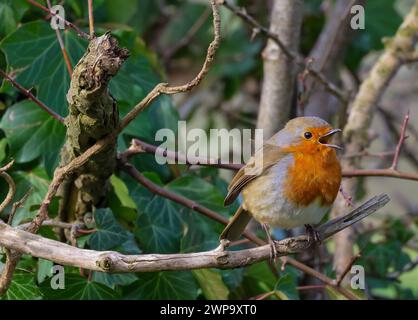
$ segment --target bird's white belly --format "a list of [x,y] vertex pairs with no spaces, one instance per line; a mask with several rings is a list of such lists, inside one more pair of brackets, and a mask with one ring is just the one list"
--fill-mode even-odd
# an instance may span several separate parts
[[270,169],[269,173],[261,176],[248,184],[242,191],[243,201],[243,208],[249,212],[258,222],[267,224],[273,227],[278,227],[288,229],[309,224],[318,224],[331,207],[327,206],[322,206],[319,198],[307,206],[298,206],[292,203],[283,196],[283,183],[286,179],[283,173],[288,172],[287,167],[294,161],[290,156],[288,159],[284,159]]

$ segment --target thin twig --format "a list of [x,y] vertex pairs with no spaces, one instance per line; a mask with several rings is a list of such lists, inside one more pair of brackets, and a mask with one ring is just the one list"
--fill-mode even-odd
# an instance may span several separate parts
[[298,286],[296,289],[300,291],[311,290],[324,290],[328,287],[325,285],[308,285],[304,286]]
[[163,55],[163,60],[168,61],[176,53],[182,48],[188,45],[193,39],[196,34],[206,21],[210,13],[210,9],[208,8],[207,8],[191,27],[185,36],[172,47],[166,49]]
[[9,214],[8,220],[7,224],[12,225],[13,219],[16,212],[18,208],[22,207],[25,201],[26,201],[30,194],[32,190],[32,188],[30,188],[18,202],[13,203],[12,208]]
[[[386,124],[388,129],[396,141],[399,141],[400,137],[400,132],[398,132],[397,117],[387,111],[379,106],[377,109],[382,116]],[[418,158],[416,154],[414,149],[409,147],[407,144],[404,144],[402,148],[402,152],[405,157],[418,169]],[[413,135],[418,140],[418,132],[411,123],[408,123],[408,128],[409,134]],[[395,150],[393,153],[394,154]]]
[[[145,152],[168,158],[169,159],[177,161],[184,164],[193,164],[197,165],[210,166],[232,170],[239,170],[244,164],[237,164],[223,163],[217,159],[211,159],[203,157],[187,156],[174,151],[170,151],[144,142],[138,139],[133,139],[131,147],[126,151],[120,154],[120,158],[129,158],[136,154],[143,153]],[[418,174],[402,172],[388,168],[386,169],[343,169],[342,174],[343,177],[373,176],[388,177],[401,179],[418,181]]]
[[358,253],[352,257],[350,261],[347,265],[343,272],[339,275],[337,277],[336,282],[337,286],[340,286],[345,277],[351,269],[351,268],[357,260],[361,257],[361,253]]
[[7,73],[0,69],[0,76],[1,76],[8,81],[21,92],[40,107],[50,115],[57,120],[62,123],[64,123],[64,118],[55,112],[47,106],[37,98],[28,90],[15,81],[12,77],[10,77]]
[[180,153],[161,148],[147,143],[138,139],[132,139],[130,147],[125,151],[119,154],[120,159],[129,160],[133,156],[137,154],[146,153],[154,154],[157,156],[163,157],[174,161],[179,164],[183,164],[192,165],[190,164],[198,165],[215,167],[233,170],[239,170],[242,166],[242,164],[238,164],[222,163],[221,159],[216,159],[204,157],[189,157]]
[[[61,35],[61,31],[57,28],[55,30],[58,42],[68,71],[70,78],[72,77],[72,67],[70,59],[66,49],[65,46],[63,39]],[[51,2],[50,0],[46,0],[49,11],[52,7]]]
[[13,199],[14,196],[16,192],[16,186],[14,181],[12,178],[6,171],[11,168],[11,167],[14,163],[14,160],[5,165],[4,167],[0,168],[0,176],[4,179],[5,179],[9,187],[8,192],[5,198],[0,205],[0,213],[8,206]]
[[88,0],[88,9],[89,23],[89,27],[90,37],[93,38],[95,34],[94,25],[93,5],[93,0]]
[[392,164],[390,167],[391,170],[397,171],[398,161],[399,163],[399,157],[404,143],[407,138],[406,134],[406,130],[408,125],[409,117],[409,111],[408,111],[404,118],[404,120],[402,124],[400,136],[396,149],[393,159]]

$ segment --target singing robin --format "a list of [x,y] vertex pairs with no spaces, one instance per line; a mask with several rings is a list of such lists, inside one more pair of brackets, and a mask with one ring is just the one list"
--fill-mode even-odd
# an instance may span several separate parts
[[264,142],[262,146],[238,172],[231,181],[224,204],[229,205],[242,193],[242,204],[222,233],[220,238],[233,241],[238,239],[252,217],[262,224],[267,233],[269,242],[272,247],[272,254],[275,259],[275,248],[269,232],[269,226],[287,229],[305,225],[309,237],[317,235],[312,226],[319,223],[324,216],[328,212],[338,193],[341,181],[341,167],[336,155],[336,149],[342,149],[338,146],[330,143],[333,135],[341,130],[332,128],[330,124],[318,117],[299,117],[289,121],[285,127],[268,140]]

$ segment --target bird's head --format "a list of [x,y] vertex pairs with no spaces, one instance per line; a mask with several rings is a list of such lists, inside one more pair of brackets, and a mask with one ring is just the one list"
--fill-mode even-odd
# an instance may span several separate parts
[[339,146],[331,143],[332,138],[335,133],[341,132],[341,129],[335,129],[326,121],[318,117],[299,117],[290,120],[282,130],[272,138],[276,144],[291,152],[298,152],[308,154],[320,152],[325,153],[332,152],[336,149],[343,149]]

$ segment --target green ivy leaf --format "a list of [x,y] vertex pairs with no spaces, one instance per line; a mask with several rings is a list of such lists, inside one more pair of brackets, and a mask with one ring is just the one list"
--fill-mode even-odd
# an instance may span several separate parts
[[65,289],[55,289],[55,290],[51,288],[50,281],[46,280],[40,286],[41,291],[44,295],[46,299],[61,300],[110,300],[119,299],[120,295],[115,291],[103,284],[88,280],[76,274],[65,274]]
[[299,296],[297,288],[297,283],[295,277],[291,276],[293,275],[288,273],[287,274],[281,275],[276,285],[275,289],[278,294],[282,300],[295,300],[299,299]]
[[[178,210],[172,201],[163,198],[159,196],[155,196],[143,210],[143,212],[140,211],[134,232],[144,251],[150,253],[172,253],[179,252],[180,246],[180,240],[182,233],[182,228],[181,221]],[[137,202],[138,208],[140,208],[140,204]]]
[[29,273],[16,272],[13,276],[13,278],[10,286],[6,293],[2,299],[9,300],[37,300],[42,298],[41,293],[35,283],[33,274]]
[[196,201],[200,204],[221,214],[227,216],[229,210],[225,208],[223,204],[224,199],[224,195],[212,184],[200,178],[190,174],[181,177],[171,182],[167,185],[167,189],[179,194],[189,199]]
[[38,283],[42,283],[45,279],[52,276],[52,268],[54,265],[55,264],[51,261],[43,259],[39,258],[41,259],[38,259],[37,280]]
[[24,100],[8,108],[1,120],[0,127],[5,132],[10,149],[10,154],[15,158],[17,163],[26,163],[38,158],[41,158],[45,168],[51,173],[57,164],[59,159],[59,151],[64,142],[65,134],[65,127],[58,121],[53,118],[33,102],[28,100]]
[[5,2],[0,2],[0,21],[3,21],[0,25],[0,39],[15,29],[17,25],[14,14],[13,10],[9,3]]
[[207,300],[228,300],[229,291],[224,283],[221,275],[219,271],[210,269],[201,269],[199,270],[193,270],[192,273],[199,285],[202,290],[203,294]]
[[145,273],[139,274],[139,279],[124,290],[124,298],[127,299],[162,300],[191,300],[196,299],[198,292],[198,287],[190,271],[183,271],[175,272],[171,271],[169,272]]
[[216,231],[216,226],[219,224],[208,218],[203,216],[199,213],[189,209],[185,208],[181,208],[184,212],[182,215],[182,221],[187,227],[185,228],[183,237],[181,240],[181,252],[195,252],[206,251],[211,250],[215,248],[219,245],[219,232]]
[[112,212],[109,208],[101,208],[95,210],[94,214],[94,218],[96,225],[97,231],[90,237],[89,242],[90,247],[93,249],[102,251],[111,249],[123,244],[125,242],[129,240],[132,235],[120,225],[116,220]]

